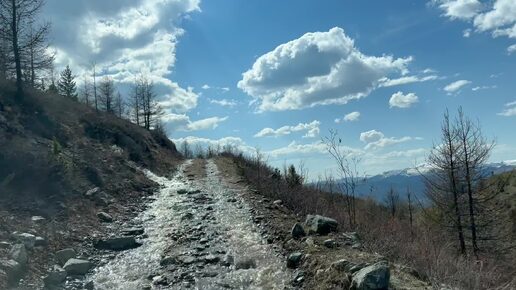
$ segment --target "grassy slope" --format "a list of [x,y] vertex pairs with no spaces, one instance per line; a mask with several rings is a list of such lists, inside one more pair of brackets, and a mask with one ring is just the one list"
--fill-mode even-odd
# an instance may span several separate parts
[[[38,91],[27,91],[22,101],[15,101],[13,84],[3,83],[0,87],[0,241],[9,240],[12,231],[34,232],[50,241],[46,250],[30,253],[31,259],[28,280],[37,281],[52,260],[52,253],[65,247],[78,246],[87,236],[104,231],[95,215],[98,210],[107,211],[116,218],[138,209],[131,207],[156,186],[132,165],[137,165],[164,174],[170,173],[181,159],[173,143],[164,136],[147,131],[129,122],[105,113],[98,113],[93,109],[72,100]],[[84,192],[98,186],[106,195],[109,204],[84,198]],[[30,218],[35,215],[45,216],[46,221],[40,224],[32,223]],[[0,258],[7,254],[0,249]]]

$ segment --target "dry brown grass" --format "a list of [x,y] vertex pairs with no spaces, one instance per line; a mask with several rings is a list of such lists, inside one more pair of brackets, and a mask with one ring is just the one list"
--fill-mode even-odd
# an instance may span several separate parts
[[[516,289],[516,274],[513,262],[509,257],[486,253],[478,260],[458,256],[453,237],[432,225],[424,216],[421,211],[417,212],[412,230],[405,212],[402,209],[396,218],[392,218],[389,211],[385,206],[369,199],[359,199],[357,203],[357,216],[358,226],[355,230],[363,237],[365,247],[368,251],[380,253],[393,261],[415,269],[421,279],[431,282],[434,287],[445,285],[462,289]],[[239,168],[239,174],[261,194],[273,200],[281,199],[288,208],[301,215],[312,214],[319,214],[331,217],[338,221],[340,230],[349,230],[347,216],[345,212],[345,199],[341,194],[325,192],[308,186],[289,187],[284,178],[278,178],[276,170],[259,160],[229,151],[221,154],[227,157],[231,157]]]

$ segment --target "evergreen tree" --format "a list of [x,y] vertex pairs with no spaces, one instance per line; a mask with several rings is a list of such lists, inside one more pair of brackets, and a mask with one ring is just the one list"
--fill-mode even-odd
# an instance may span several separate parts
[[65,69],[62,72],[60,78],[58,82],[58,91],[60,95],[77,100],[77,91],[75,79],[69,66],[67,65]]

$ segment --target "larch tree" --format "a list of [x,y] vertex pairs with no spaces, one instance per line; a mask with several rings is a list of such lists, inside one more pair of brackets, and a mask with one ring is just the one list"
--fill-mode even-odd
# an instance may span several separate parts
[[78,95],[77,94],[77,89],[76,85],[75,78],[69,66],[67,65],[65,69],[61,72],[60,78],[57,86],[59,94],[65,97],[77,100]]
[[99,84],[99,96],[102,107],[106,112],[110,113],[114,113],[115,111],[114,105],[115,93],[115,87],[114,82],[112,78],[106,76],[106,77],[103,78]]
[[[31,28],[44,3],[44,0],[0,0],[0,37],[3,41],[7,42],[10,48],[13,66],[15,71],[15,75],[17,91],[17,96],[20,98],[23,92],[23,68],[27,66],[24,60],[25,53],[27,48],[36,43],[34,39],[44,39],[44,35],[48,34],[48,26],[46,25],[33,29]],[[28,37],[31,33],[33,37]]]
[[427,159],[427,163],[433,168],[429,176],[425,176],[426,190],[426,194],[435,207],[438,209],[441,214],[440,222],[442,226],[447,227],[451,224],[451,228],[457,236],[460,254],[466,255],[466,247],[464,229],[462,200],[463,196],[460,187],[460,162],[458,154],[460,147],[457,141],[457,135],[451,123],[448,111],[444,113],[444,119],[441,125],[441,136],[440,143],[434,146]]
[[87,77],[84,77],[82,84],[80,96],[81,96],[81,102],[82,102],[88,106],[91,106],[92,91],[92,87]]

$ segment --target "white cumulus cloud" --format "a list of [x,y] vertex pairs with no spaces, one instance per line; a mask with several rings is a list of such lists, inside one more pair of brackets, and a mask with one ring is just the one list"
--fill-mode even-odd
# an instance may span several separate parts
[[399,92],[393,94],[390,99],[389,102],[390,107],[407,108],[411,107],[411,106],[419,101],[419,100],[418,96],[413,93],[404,94],[400,91],[397,91]]
[[351,122],[358,121],[360,116],[361,116],[361,113],[357,111],[356,111],[349,113],[344,116],[343,118],[339,118],[335,119],[335,123],[340,123],[343,121],[347,122]]
[[352,100],[364,97],[379,86],[382,81],[408,73],[407,65],[412,61],[412,57],[400,58],[386,55],[380,56],[370,56],[363,53],[356,48],[353,40],[345,34],[343,29],[336,27],[326,32],[319,32],[307,33],[299,38],[278,46],[273,50],[259,57],[250,69],[243,74],[243,78],[238,83],[238,87],[254,98],[259,111],[277,111],[301,109],[318,105],[339,104],[344,104]]
[[472,83],[468,80],[459,80],[449,84],[443,88],[444,90],[445,91],[450,94],[458,91],[463,87]]
[[294,132],[299,132],[304,131],[306,132],[303,138],[312,138],[317,136],[320,132],[320,121],[315,120],[310,123],[300,123],[294,126],[283,126],[277,129],[265,128],[260,131],[253,136],[256,137],[277,137],[287,135],[289,135]]
[[164,123],[165,127],[169,132],[180,131],[187,131],[212,130],[218,127],[220,123],[226,121],[229,117],[211,117],[194,121],[191,120],[190,117],[185,114],[175,114],[171,113],[163,116],[162,120]]
[[386,147],[392,145],[406,142],[414,140],[423,140],[419,137],[407,137],[409,136],[399,138],[391,137],[386,137],[382,132],[375,130],[369,130],[371,131],[362,132],[359,139],[367,145],[363,148],[367,150],[370,149],[374,149]]

